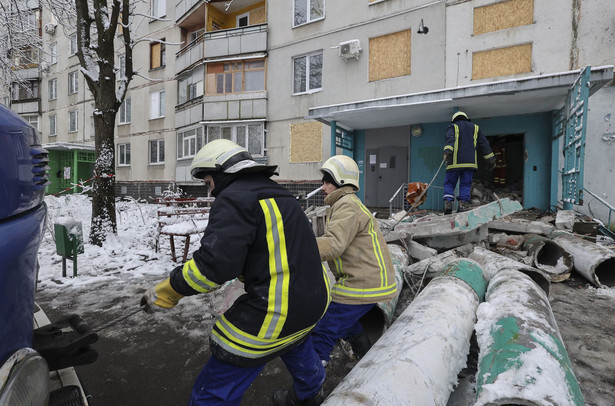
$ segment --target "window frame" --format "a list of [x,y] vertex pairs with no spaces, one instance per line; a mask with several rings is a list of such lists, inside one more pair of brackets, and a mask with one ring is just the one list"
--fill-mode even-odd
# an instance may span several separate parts
[[166,16],[166,0],[152,0],[152,15],[157,18],[161,18]]
[[[157,119],[164,118],[165,116],[166,103],[165,98],[166,98],[166,94],[165,90],[161,90],[154,92],[150,93],[150,119]],[[154,114],[157,110],[158,114],[156,117]],[[156,107],[156,109],[153,108]]]
[[131,149],[129,141],[128,143],[117,143],[117,154],[118,160],[117,167],[126,167],[131,165]]
[[[166,49],[165,38],[162,38],[158,41],[150,41],[150,70],[153,70],[165,68],[166,66],[165,57],[166,59]],[[159,64],[155,65],[154,64],[156,60],[154,57],[156,54]]]
[[[179,160],[193,158],[200,149],[205,144],[205,130],[203,126],[199,126],[197,127],[193,127],[177,133],[177,151],[176,158]],[[192,146],[190,140],[194,139]]]
[[77,35],[78,34],[74,33],[69,36],[70,45],[69,48],[69,56],[71,56],[76,55],[78,50],[77,41]]
[[57,42],[54,42],[49,45],[50,49],[50,65],[56,64],[57,62],[58,55],[57,54]]
[[[325,0],[293,0],[292,26],[293,28],[302,26],[319,21],[325,19]],[[305,2],[306,6],[306,11],[311,10],[311,6],[313,2],[322,2],[322,15],[316,18],[312,18],[311,13],[305,17],[305,22],[297,22],[297,2]]]
[[[68,132],[71,133],[78,132],[79,128],[78,111],[79,110],[70,110],[68,113]],[[73,116],[74,118],[74,127],[73,124]]]
[[[297,95],[308,94],[318,92],[323,90],[323,77],[324,55],[323,51],[321,50],[293,57],[292,60],[292,89],[293,95]],[[320,55],[321,60],[320,65],[320,87],[310,88],[311,57],[315,56]],[[296,75],[296,65],[295,61],[300,60],[298,59],[305,58],[305,88],[300,91],[296,91],[295,86],[297,78]]]
[[49,136],[57,136],[57,114],[52,114],[54,115],[49,115]]
[[[223,62],[212,64],[208,68],[207,77],[213,76],[212,80],[214,84],[214,89],[207,95],[222,95],[239,94],[265,91],[267,87],[267,64],[265,59],[248,59],[229,62]],[[247,76],[250,72],[260,72],[262,75],[262,89],[246,90]],[[262,62],[262,66],[256,68],[248,67],[253,62]],[[241,78],[240,91],[237,90],[237,74]],[[230,78],[231,83],[228,86],[228,78]],[[240,68],[236,68],[238,64],[242,64]],[[228,87],[231,91],[226,91]],[[209,73],[210,69],[214,72]],[[227,65],[230,68],[227,70]]]
[[79,71],[77,70],[68,73],[68,94],[70,95],[77,94],[79,90],[79,79],[78,75]]
[[127,124],[131,123],[131,98],[125,98],[121,105],[120,106],[118,113],[118,124],[122,125],[123,124]]
[[[266,143],[264,122],[260,121],[248,121],[244,122],[237,122],[221,124],[215,124],[207,125],[205,133],[205,142],[207,143],[220,138],[224,138],[228,139],[247,149],[254,158],[261,158],[266,156]],[[259,136],[260,151],[256,152],[253,148],[250,148],[250,127],[255,127],[259,126],[258,138]],[[245,143],[238,139],[238,128],[244,128]],[[223,128],[228,130],[229,137],[222,137],[222,131]],[[214,129],[220,129],[219,136],[213,135]]]
[[[148,160],[150,165],[163,165],[165,162],[165,139],[157,139],[155,140],[148,140]],[[152,147],[156,144],[156,161],[152,161]]]
[[48,81],[48,100],[56,100],[57,98],[57,78],[53,78]]

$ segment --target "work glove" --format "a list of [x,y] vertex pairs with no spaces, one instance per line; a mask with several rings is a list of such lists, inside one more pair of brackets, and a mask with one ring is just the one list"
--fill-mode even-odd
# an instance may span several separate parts
[[452,163],[452,155],[449,153],[444,153],[443,158],[446,161],[447,165],[453,164]]
[[490,158],[487,162],[487,168],[489,171],[493,171],[494,170],[496,165],[495,158]]
[[140,306],[145,306],[144,310],[148,313],[153,313],[161,308],[165,309],[169,309],[175,306],[183,296],[174,290],[171,286],[169,277],[162,282],[148,289],[143,295],[140,302]]

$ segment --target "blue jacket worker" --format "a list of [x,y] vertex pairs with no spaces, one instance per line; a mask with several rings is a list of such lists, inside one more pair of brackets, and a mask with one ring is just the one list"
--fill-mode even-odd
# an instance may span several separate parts
[[186,263],[173,269],[167,279],[146,291],[140,302],[149,312],[174,307],[182,297],[216,290],[236,277],[244,283],[245,291],[215,323],[210,334],[209,345],[212,354],[194,383],[189,405],[239,405],[244,393],[270,359],[280,356],[293,378],[293,386],[275,401],[282,405],[317,405],[322,401],[322,385],[325,379],[325,370],[312,344],[310,333],[324,314],[329,304],[330,290],[327,274],[321,263],[316,239],[308,220],[299,204],[290,192],[270,179],[278,167],[262,165],[254,161],[246,149],[228,140],[218,139],[208,143],[195,155],[190,170],[193,177],[204,180],[215,199],[210,212],[209,223],[200,242],[200,247]]
[[454,114],[446,132],[444,151],[444,159],[447,163],[445,176],[443,200],[445,204],[444,209],[444,214],[452,214],[452,203],[455,198],[454,192],[457,182],[459,181],[458,211],[465,211],[469,207],[472,178],[478,167],[477,150],[486,162],[490,171],[495,167],[495,158],[488,141],[480,130],[479,126],[471,122],[467,115],[461,111]]

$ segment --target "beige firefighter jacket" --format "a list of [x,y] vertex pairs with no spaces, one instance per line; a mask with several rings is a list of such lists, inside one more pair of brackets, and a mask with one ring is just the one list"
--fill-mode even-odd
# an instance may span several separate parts
[[317,239],[321,261],[328,261],[330,269],[335,276],[336,282],[332,289],[332,301],[344,304],[365,304],[383,302],[393,298],[396,293],[396,282],[393,265],[388,248],[377,222],[350,187],[342,187],[327,196],[323,202],[331,207],[327,209],[325,234]]

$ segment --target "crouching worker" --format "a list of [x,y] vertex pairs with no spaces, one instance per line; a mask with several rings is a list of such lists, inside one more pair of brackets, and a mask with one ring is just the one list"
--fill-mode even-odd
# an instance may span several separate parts
[[380,302],[385,302],[395,297],[397,288],[394,269],[388,248],[377,222],[370,212],[355,194],[359,189],[359,169],[354,160],[346,156],[338,155],[326,160],[321,169],[325,204],[330,206],[327,211],[325,231],[323,236],[317,238],[321,261],[327,261],[336,281],[332,289],[332,301],[325,315],[318,323],[312,336],[313,346],[325,365],[329,362],[331,351],[340,337],[350,343],[354,353],[359,357],[363,356],[372,345],[359,320]]
[[265,166],[254,161],[247,150],[228,140],[220,139],[206,144],[193,159],[190,170],[192,176],[203,180],[216,198],[211,209],[209,221],[198,250],[194,252],[192,259],[171,271],[169,278],[146,291],[140,302],[150,311],[173,308],[183,296],[212,292],[228,281],[238,277],[243,282],[246,291],[216,322],[210,334],[211,357],[195,380],[189,405],[239,405],[244,393],[269,360],[280,356],[294,380],[293,387],[279,399],[280,404],[320,404],[322,397],[321,387],[325,379],[325,371],[308,335],[324,313],[329,303],[328,280],[320,261],[316,240],[308,220],[295,198],[285,189],[270,179],[276,170],[276,166]]

